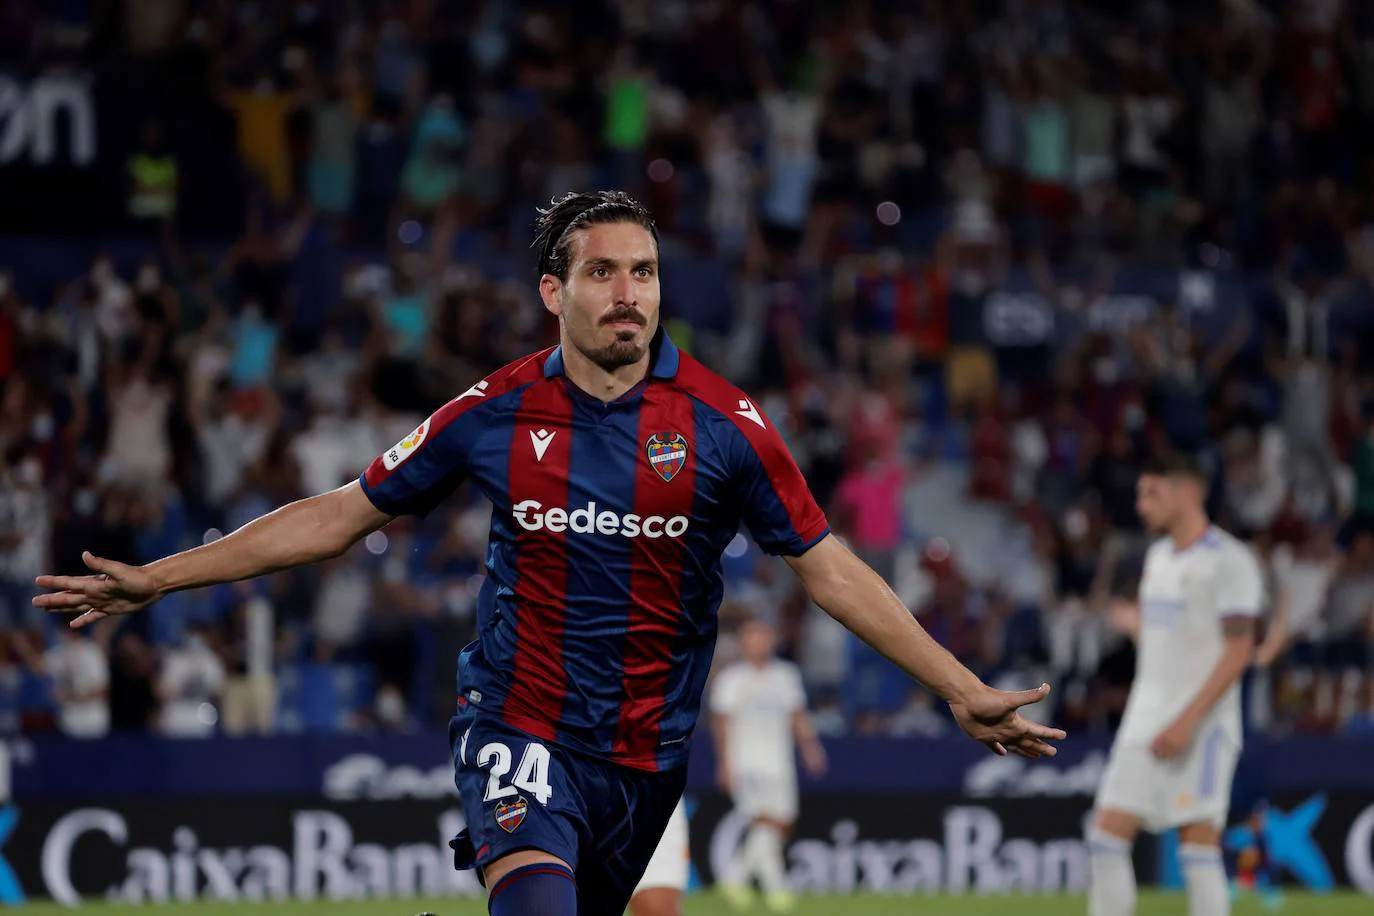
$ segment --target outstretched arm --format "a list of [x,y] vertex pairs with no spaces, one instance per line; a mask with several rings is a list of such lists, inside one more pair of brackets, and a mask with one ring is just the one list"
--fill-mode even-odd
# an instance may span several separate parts
[[95,574],[84,576],[38,576],[36,585],[50,592],[34,598],[34,605],[51,611],[80,613],[71,625],[79,628],[109,616],[135,612],[173,592],[250,578],[338,556],[363,536],[387,524],[392,518],[376,508],[356,481],[338,489],[297,501],[252,521],[231,534],[208,545],[184,551],[138,568],[85,553],[82,559]]
[[812,599],[826,612],[945,701],[966,733],[1001,755],[1010,750],[1027,757],[1054,756],[1056,749],[1046,742],[1063,739],[1066,733],[1025,720],[1016,711],[1019,707],[1039,701],[1049,694],[1048,684],[1029,691],[1005,692],[991,689],[928,634],[882,578],[831,534],[801,555],[788,560]]

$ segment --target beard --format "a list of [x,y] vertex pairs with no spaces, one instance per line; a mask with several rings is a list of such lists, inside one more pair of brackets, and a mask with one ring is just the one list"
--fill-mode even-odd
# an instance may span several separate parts
[[648,340],[640,340],[646,323],[642,314],[633,309],[618,309],[600,319],[600,326],[622,321],[633,321],[641,325],[639,330],[617,330],[611,342],[596,346],[577,346],[584,355],[604,371],[612,371],[637,363],[645,357],[649,344]]
[[588,359],[604,370],[611,371],[639,362],[647,353],[647,344],[636,340],[637,332],[622,331],[617,333],[616,339],[605,345],[594,348],[579,348]]

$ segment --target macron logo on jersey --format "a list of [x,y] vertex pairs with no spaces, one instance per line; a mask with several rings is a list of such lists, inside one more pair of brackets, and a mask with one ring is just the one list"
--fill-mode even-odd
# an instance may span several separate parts
[[654,515],[643,517],[633,513],[622,516],[611,510],[599,510],[594,500],[583,507],[569,511],[560,507],[550,507],[546,510],[538,500],[524,500],[512,506],[512,514],[516,522],[524,529],[531,532],[545,530],[555,533],[567,531],[584,534],[597,533],[608,536],[618,535],[629,538],[643,537],[653,539],[665,536],[672,538],[681,537],[688,529],[690,521],[686,516],[674,516],[670,518]]
[[738,409],[734,412],[756,424],[761,428],[767,429],[765,423],[756,407],[748,399],[740,399],[738,402]]
[[556,435],[556,431],[550,431],[546,429],[541,429],[537,431],[530,430],[530,437],[535,455],[537,461],[541,461],[545,454],[550,444]]
[[455,400],[461,400],[465,398],[472,397],[482,398],[485,394],[489,383],[485,380],[481,380],[462,394]]

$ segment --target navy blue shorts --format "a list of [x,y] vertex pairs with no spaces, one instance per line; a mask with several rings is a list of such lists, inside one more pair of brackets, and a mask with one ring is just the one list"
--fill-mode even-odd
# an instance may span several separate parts
[[502,723],[497,717],[469,709],[451,719],[449,731],[460,801],[467,826],[451,843],[457,869],[479,868],[517,850],[536,849],[560,858],[574,870],[581,916],[622,916],[685,788],[686,766],[660,773],[636,770],[547,743]]

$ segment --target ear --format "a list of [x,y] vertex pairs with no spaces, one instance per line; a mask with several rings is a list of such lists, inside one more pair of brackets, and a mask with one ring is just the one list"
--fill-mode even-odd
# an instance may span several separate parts
[[546,309],[555,316],[562,317],[562,304],[563,282],[557,277],[547,273],[541,276],[539,287],[541,298]]

